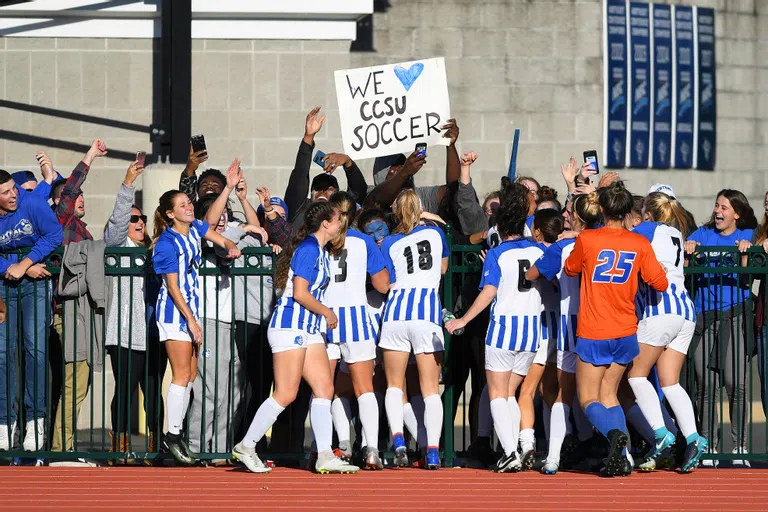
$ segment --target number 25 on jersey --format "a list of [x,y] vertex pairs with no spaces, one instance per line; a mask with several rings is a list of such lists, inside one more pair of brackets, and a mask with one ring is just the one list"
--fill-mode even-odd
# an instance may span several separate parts
[[593,271],[592,281],[596,283],[601,283],[624,284],[628,281],[632,273],[633,266],[637,253],[626,251],[616,251],[609,249],[604,249],[599,254],[597,258],[597,264]]

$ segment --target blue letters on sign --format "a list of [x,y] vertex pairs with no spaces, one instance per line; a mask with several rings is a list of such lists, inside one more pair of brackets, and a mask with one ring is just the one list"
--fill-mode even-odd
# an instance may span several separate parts
[[630,104],[630,122],[628,131],[629,135],[627,147],[629,167],[637,168],[648,168],[649,143],[651,116],[650,92],[651,80],[651,66],[652,50],[650,44],[650,11],[649,4],[630,2],[630,49],[631,77],[629,90]]
[[675,127],[673,142],[674,150],[674,168],[691,168],[693,163],[694,143],[694,132],[695,128],[694,117],[695,106],[694,101],[694,94],[696,86],[696,77],[694,73],[694,54],[693,11],[691,7],[683,6],[674,6],[675,43],[676,47],[675,57],[676,97]]
[[600,283],[625,284],[631,275],[635,258],[637,254],[635,252],[621,251],[617,252],[610,249],[604,249],[599,254],[597,260],[598,264],[593,271],[592,282]]
[[673,90],[672,43],[672,27],[671,10],[669,5],[653,4],[653,83],[652,90],[654,95],[653,100],[653,128],[651,134],[651,168],[669,168],[671,159],[672,109]]
[[698,97],[697,142],[695,168],[705,170],[714,170],[715,163],[716,133],[716,101],[715,56],[715,34],[714,9],[698,7],[697,11],[698,63],[698,83],[699,93]]
[[605,108],[607,112],[607,127],[604,166],[611,168],[620,168],[625,167],[627,119],[627,56],[627,33],[626,26],[627,14],[626,3],[622,0],[608,0],[607,7],[606,55],[607,63],[605,67],[605,82],[608,92]]

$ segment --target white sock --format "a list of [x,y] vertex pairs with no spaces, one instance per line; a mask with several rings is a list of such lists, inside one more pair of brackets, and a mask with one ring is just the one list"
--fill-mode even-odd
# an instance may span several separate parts
[[418,424],[411,404],[412,403],[408,402],[403,405],[403,418],[405,426],[410,435],[413,439],[417,439],[418,435]]
[[[405,407],[402,401],[403,397],[403,390],[392,387],[387,389],[385,397],[385,407],[388,421],[392,435],[401,434],[403,433],[404,412]],[[409,430],[413,436],[415,431],[412,431],[409,424]]]
[[664,423],[668,431],[672,433],[676,438],[680,431],[672,418],[667,407],[662,404],[661,407],[662,414],[664,421]]
[[190,381],[186,387],[184,391],[184,400],[183,404],[184,404],[182,420],[187,417],[186,416],[189,408],[191,395],[193,386],[193,381]]
[[346,398],[335,398],[331,405],[331,411],[333,422],[333,426],[337,434],[340,448],[349,447],[351,429],[350,428],[350,424],[351,408],[349,399],[345,397]]
[[660,403],[655,389],[648,379],[643,377],[637,377],[633,378],[629,378],[628,381],[635,395],[636,402],[653,431],[655,431],[665,426]]
[[678,383],[671,386],[663,387],[662,390],[675,415],[679,428],[683,435],[687,438],[691,435],[697,432],[695,418],[692,404],[690,398],[681,385]]
[[310,410],[311,426],[315,439],[318,453],[324,452],[332,450],[333,422],[331,412],[331,402],[329,399],[315,398],[311,401]]
[[513,442],[513,438],[512,423],[513,421],[509,405],[505,398],[497,398],[490,402],[490,410],[497,437],[504,451],[506,456],[510,456],[514,452],[516,447]]
[[366,446],[370,448],[378,449],[379,410],[376,397],[373,393],[369,392],[361,395],[358,399],[359,412],[358,416],[362,426],[364,444],[360,446]]
[[520,432],[521,411],[515,397],[513,396],[507,398],[508,406],[510,410],[512,421],[512,435],[513,433],[512,442],[513,450],[517,451]]
[[549,405],[542,398],[542,409],[543,423],[545,435],[546,440],[549,441],[550,435],[550,425],[551,409]]
[[483,387],[478,406],[478,431],[477,433],[478,437],[490,437],[494,426],[494,421],[491,410],[488,389],[487,385]]
[[426,439],[426,447],[430,448],[435,447],[439,447],[443,424],[443,406],[440,394],[435,394],[424,398],[423,402],[425,407],[424,420]]
[[242,442],[246,448],[254,448],[259,440],[264,436],[274,423],[279,415],[285,409],[271,397],[271,396],[261,404],[254,417]]
[[655,435],[654,430],[648,422],[645,416],[639,406],[635,403],[625,414],[627,422],[632,425],[643,438],[652,446],[655,444]]
[[577,394],[576,393],[572,407],[574,415],[574,420],[576,424],[578,439],[583,442],[591,438],[594,432],[593,426],[587,417],[582,408]]
[[564,439],[567,434],[567,426],[569,422],[570,407],[566,404],[561,402],[555,402],[551,408],[549,448],[548,452],[547,461],[559,464],[561,450]]
[[171,383],[169,388],[167,398],[168,432],[171,434],[179,434],[183,421],[185,409],[184,403],[185,387]]
[[413,395],[410,400],[417,423],[417,443],[421,448],[425,449],[429,446],[427,440],[427,432],[425,424],[425,401],[422,395]]
[[[374,391],[374,396],[376,400],[376,409],[378,417],[380,417],[382,412],[381,408],[384,402],[384,395],[378,391]],[[365,432],[366,430],[361,428],[361,446],[369,446]],[[359,421],[362,428],[362,423],[359,411],[358,412],[358,423]],[[370,445],[372,446],[378,446],[378,438],[376,441]],[[376,431],[378,432],[378,422]],[[359,407],[359,400],[358,405]]]
[[524,452],[535,449],[535,432],[533,428],[528,428],[524,429],[520,432],[520,439],[522,447],[522,451]]

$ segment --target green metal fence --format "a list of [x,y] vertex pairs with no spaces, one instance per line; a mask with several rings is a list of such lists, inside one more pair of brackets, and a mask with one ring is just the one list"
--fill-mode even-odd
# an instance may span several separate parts
[[[158,449],[164,427],[163,380],[167,380],[167,358],[149,317],[160,284],[148,264],[146,249],[139,248],[107,248],[105,255],[105,273],[119,314],[110,332],[109,318],[82,311],[77,301],[54,299],[53,287],[61,272],[61,249],[48,258],[46,264],[54,278],[33,281],[23,290],[6,280],[0,287],[8,309],[8,319],[0,327],[6,339],[19,341],[0,345],[7,364],[16,366],[17,394],[4,402],[5,417],[17,410],[17,440],[12,451],[0,453],[0,458],[43,457],[51,461],[85,459],[118,463],[169,458]],[[765,298],[768,259],[759,247],[742,257],[733,247],[710,247],[690,259],[685,275],[692,295],[706,299],[700,322],[714,323],[692,347],[681,381],[694,399],[698,397],[697,418],[720,453],[709,453],[707,458],[767,460],[768,425],[765,420],[766,368],[764,320],[768,314]],[[185,431],[201,460],[228,460],[232,444],[241,438],[258,406],[269,394],[272,383],[271,355],[265,334],[274,299],[271,280],[277,259],[268,248],[248,248],[233,266],[212,257],[199,269],[206,282],[203,293],[212,314],[203,303],[200,308],[204,339],[199,360],[199,371]],[[466,373],[471,347],[457,344],[446,332],[446,367],[443,374],[445,413],[443,447],[445,465],[452,466],[471,441],[475,429],[470,420],[485,376]],[[443,306],[458,313],[467,309],[476,296],[482,264],[479,246],[454,245],[449,233],[450,261],[443,283]],[[284,412],[259,450],[267,457],[289,462],[307,457],[306,410],[301,394],[294,407]],[[27,420],[42,415],[47,437],[30,452],[23,448]],[[718,309],[725,291],[742,299],[738,308]],[[116,332],[125,349],[105,345],[107,334]],[[149,304],[141,320],[134,314],[135,305]],[[732,454],[734,440],[750,453]],[[5,390],[11,388],[11,371],[4,372]],[[242,298],[242,304],[224,302],[227,295]],[[44,328],[30,335],[28,326],[42,323]],[[75,355],[79,351],[90,363],[84,367]],[[381,438],[389,438],[384,418]],[[45,370],[36,372],[32,359]],[[219,291],[210,296],[207,285]],[[97,360],[104,366],[97,372]]]

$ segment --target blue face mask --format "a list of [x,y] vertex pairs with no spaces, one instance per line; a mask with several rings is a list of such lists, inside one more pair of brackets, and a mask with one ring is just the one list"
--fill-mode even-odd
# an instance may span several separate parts
[[373,237],[376,242],[379,243],[387,236],[390,234],[389,229],[386,223],[380,220],[375,220],[365,225],[365,233]]

